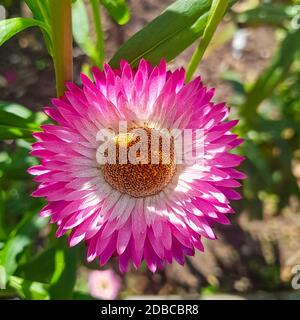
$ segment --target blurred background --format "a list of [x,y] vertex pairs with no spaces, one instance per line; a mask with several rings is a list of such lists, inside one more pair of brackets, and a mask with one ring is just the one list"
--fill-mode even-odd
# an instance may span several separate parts
[[[193,257],[186,258],[185,267],[174,263],[153,275],[144,265],[138,271],[132,270],[124,275],[119,274],[117,262],[113,259],[100,273],[97,263],[86,264],[84,244],[65,251],[66,239],[54,239],[54,228],[47,225],[47,220],[36,216],[43,204],[42,200],[29,197],[35,186],[25,169],[38,161],[28,155],[31,140],[18,138],[18,124],[13,130],[17,140],[8,140],[0,133],[0,266],[0,277],[10,276],[7,286],[0,288],[0,298],[22,297],[27,299],[64,298],[81,299],[100,298],[128,298],[145,296],[217,298],[224,295],[245,298],[274,298],[295,299],[300,298],[300,286],[296,278],[300,270],[300,215],[299,189],[300,177],[300,30],[300,1],[281,0],[273,1],[246,0],[237,2],[228,13],[219,27],[198,71],[206,85],[216,87],[216,101],[226,101],[231,108],[231,118],[241,118],[236,132],[244,138],[245,142],[238,152],[247,157],[241,168],[248,176],[241,189],[243,198],[233,205],[237,213],[231,217],[232,226],[216,227],[217,241],[204,241],[205,253],[198,253]],[[31,27],[10,40],[0,48],[0,108],[12,114],[16,114],[37,125],[47,120],[41,110],[55,94],[55,83],[53,66],[44,44],[41,31]],[[105,36],[105,46],[107,61],[121,44],[174,1],[168,0],[128,0],[125,9],[125,20],[119,25],[118,18],[109,16],[106,12],[101,12]],[[80,71],[88,72],[95,59],[84,40],[84,31],[93,37],[94,29],[91,19],[91,12],[87,2],[78,0],[73,11],[74,19],[79,19],[74,24],[74,68],[75,82],[80,83],[79,75]],[[31,15],[24,1],[0,0],[0,19]],[[170,63],[170,67],[186,66],[194,50],[193,45]],[[93,288],[90,282],[97,283],[98,288]]]

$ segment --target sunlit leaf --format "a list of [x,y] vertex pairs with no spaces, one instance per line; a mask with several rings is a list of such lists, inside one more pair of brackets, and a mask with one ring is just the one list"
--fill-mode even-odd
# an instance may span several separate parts
[[100,0],[101,3],[105,8],[110,15],[118,24],[123,25],[127,23],[129,21],[130,17],[130,12],[127,5],[125,0]]
[[24,0],[25,2],[32,12],[35,19],[36,19],[47,22],[50,17],[49,11],[48,2],[44,0]]
[[66,243],[65,239],[63,238],[58,240],[58,246],[56,250],[55,257],[55,267],[54,272],[52,278],[50,282],[50,293],[51,299],[71,299],[76,280],[76,248],[69,249]]
[[[49,12],[48,1],[42,0],[25,0],[25,1],[27,5],[30,9],[33,15],[34,19],[41,21],[49,28],[50,13]],[[41,29],[41,30],[43,34],[44,38],[49,54],[52,55],[52,46],[51,39],[48,33],[43,29]]]
[[34,238],[37,233],[47,222],[47,220],[39,217],[34,211],[33,213],[25,215],[21,221],[18,226],[9,236],[9,238],[5,245],[0,252],[0,266],[3,266],[8,276],[13,274],[18,267],[17,258],[20,253],[24,250],[24,248],[31,244]]
[[270,24],[273,25],[282,26],[286,21],[290,22],[290,19],[294,16],[290,14],[291,8],[292,7],[288,6],[279,4],[262,4],[257,7],[243,12],[237,15],[237,22],[252,25]]
[[73,294],[73,295],[72,299],[75,300],[97,300],[94,298],[90,295],[84,292],[76,291]]
[[289,72],[290,68],[292,64],[295,60],[296,55],[300,53],[300,29],[289,32],[282,42],[279,48],[270,65],[266,69],[258,78],[254,85],[249,89],[246,97],[246,101],[241,110],[241,114],[245,116],[249,120],[254,119],[256,115],[257,108],[263,100],[270,96],[274,89],[285,79]]
[[17,273],[22,275],[25,279],[32,281],[49,282],[52,276],[55,267],[54,260],[56,248],[52,247],[43,251],[43,252],[36,256],[29,262],[24,265],[20,266]]
[[98,65],[99,55],[97,51],[94,43],[91,38],[91,34],[89,25],[89,21],[87,12],[86,7],[83,0],[77,0],[72,7],[72,26],[74,39],[83,52],[92,59],[95,64]]
[[12,37],[22,31],[30,27],[34,27],[35,26],[40,28],[44,30],[49,36],[50,38],[50,33],[49,29],[45,23],[36,19],[26,18],[16,17],[18,18],[13,18],[0,21],[0,46]]
[[38,282],[34,281],[29,281],[25,279],[19,277],[13,276],[11,276],[9,280],[9,286],[13,287],[17,291],[21,298],[27,299],[30,300],[34,300],[49,299],[48,286],[48,284]]
[[[136,66],[141,58],[145,58],[155,65],[164,57],[168,62],[173,59],[196,40],[200,38],[204,31],[212,1],[213,0],[177,0],[156,18],[148,24],[140,31],[131,37],[114,55],[110,62],[113,67],[117,67],[121,59],[126,59],[132,66]],[[236,2],[236,0],[231,0],[230,5]]]
[[38,124],[34,121],[33,117],[29,117],[33,114],[30,110],[22,106],[16,104],[0,103],[0,140],[8,139],[25,138],[32,138],[32,132],[39,130]]

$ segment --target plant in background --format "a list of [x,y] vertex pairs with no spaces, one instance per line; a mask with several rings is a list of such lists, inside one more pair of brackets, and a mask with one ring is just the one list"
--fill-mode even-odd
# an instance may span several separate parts
[[[239,133],[245,135],[245,142],[242,147],[243,153],[247,155],[248,160],[243,165],[249,178],[244,185],[244,208],[251,213],[252,218],[261,218],[263,214],[263,203],[272,197],[276,199],[277,212],[288,205],[292,195],[299,197],[300,195],[297,178],[293,172],[293,163],[299,161],[299,145],[300,141],[299,120],[299,70],[300,44],[298,40],[300,36],[300,29],[295,22],[299,13],[297,4],[300,1],[296,0],[289,3],[279,1],[271,5],[262,3],[239,14],[235,14],[233,18],[237,21],[240,27],[245,29],[252,26],[276,26],[276,35],[279,40],[278,47],[268,66],[263,70],[254,83],[243,83],[237,78],[231,76],[227,78],[232,84],[235,94],[232,105],[237,108],[242,120],[239,127]],[[275,119],[273,113],[277,113]]]
[[109,269],[102,271],[98,270],[94,270],[89,273],[88,278],[88,285],[90,294],[95,298],[102,299],[107,299],[109,300],[116,299],[118,295],[121,288],[121,279],[113,270]]

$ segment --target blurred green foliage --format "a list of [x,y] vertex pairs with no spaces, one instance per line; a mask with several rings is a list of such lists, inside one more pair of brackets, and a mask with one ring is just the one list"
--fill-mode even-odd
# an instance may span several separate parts
[[254,83],[243,83],[238,80],[238,75],[229,74],[228,79],[236,93],[233,104],[237,109],[241,119],[238,130],[246,139],[240,150],[247,158],[243,168],[248,175],[248,179],[244,182],[244,199],[239,205],[248,211],[253,218],[261,218],[263,213],[262,206],[264,199],[259,195],[264,193],[278,195],[279,199],[277,210],[278,214],[283,207],[287,206],[292,195],[299,197],[299,187],[293,172],[293,161],[297,162],[300,158],[300,91],[299,87],[300,75],[300,6],[292,6],[291,2],[280,3],[278,0],[274,5],[264,4],[239,14],[234,17],[241,27],[264,25],[276,25],[276,33],[278,40],[277,49],[269,64],[258,77]]

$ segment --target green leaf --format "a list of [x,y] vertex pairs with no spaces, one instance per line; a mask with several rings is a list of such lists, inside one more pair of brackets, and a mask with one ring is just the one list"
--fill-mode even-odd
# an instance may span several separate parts
[[49,299],[48,287],[49,287],[47,284],[34,281],[29,281],[19,277],[13,276],[11,276],[9,280],[9,286],[15,289],[20,296],[22,298],[30,300],[34,300]]
[[38,124],[34,122],[34,118],[28,116],[32,115],[30,110],[22,106],[14,104],[0,103],[0,140],[9,139],[24,138],[28,137],[32,138],[32,132],[40,130]]
[[0,102],[0,109],[4,109],[3,110],[15,115],[24,119],[28,119],[34,113],[29,109],[27,108],[22,105],[14,103],[6,102]]
[[0,116],[1,120],[0,121],[1,125],[13,126],[23,128],[30,128],[31,124],[32,125],[27,119],[16,115],[16,114],[9,112],[0,109]]
[[49,282],[52,276],[55,266],[54,261],[56,247],[52,247],[45,250],[41,253],[33,258],[32,260],[25,264],[19,267],[16,273],[22,275],[26,279],[32,281],[46,282],[47,283]]
[[241,108],[241,114],[249,121],[255,120],[257,109],[261,102],[271,95],[273,91],[287,76],[289,72],[291,66],[295,60],[296,55],[300,53],[300,29],[289,32],[282,42],[279,48],[270,65],[262,73],[259,77],[255,83],[248,91],[244,105]]
[[230,71],[226,71],[222,74],[221,78],[229,83],[232,87],[235,93],[239,94],[243,96],[246,94],[245,87],[238,75],[234,72]]
[[32,243],[34,237],[41,228],[44,227],[47,222],[47,220],[37,216],[36,212],[32,212],[32,213],[25,215],[17,227],[9,236],[9,238],[2,250],[0,252],[0,266],[3,266],[8,276],[12,275],[14,273],[18,266],[17,260],[18,256],[26,247]]
[[86,7],[83,0],[77,0],[72,7],[72,27],[74,39],[77,44],[86,55],[92,59],[94,63],[98,65],[99,56],[95,46],[90,36],[91,32],[90,33],[89,21],[87,12]]
[[28,129],[16,127],[1,125],[0,123],[0,140],[14,139],[23,138],[31,138],[33,131]]
[[[111,67],[117,67],[121,59],[126,59],[135,68],[141,58],[145,58],[155,65],[164,57],[168,62],[173,59],[202,35],[204,31],[212,2],[212,0],[178,0],[170,6],[160,15],[148,24],[140,31],[135,34],[119,49],[110,61]],[[237,1],[231,0],[230,5]]]
[[127,5],[125,0],[100,0],[101,3],[105,8],[109,14],[118,24],[123,25],[127,23],[130,19],[130,12]]
[[255,25],[268,24],[278,26],[282,26],[284,22],[289,22],[294,17],[291,13],[291,8],[293,7],[279,4],[263,4],[257,7],[243,12],[237,15],[237,22],[251,25]]
[[36,26],[40,28],[45,31],[48,35],[50,38],[50,33],[49,29],[45,23],[36,19],[26,18],[16,17],[18,18],[13,18],[0,21],[0,46],[12,37],[27,28],[31,27]]
[[75,291],[72,298],[74,300],[98,300],[94,298],[90,295],[84,292],[79,291]]
[[77,254],[76,248],[69,248],[64,238],[61,239],[57,240],[58,244],[58,247],[55,254],[55,269],[52,278],[50,282],[50,287],[49,291],[50,293],[51,299],[71,299],[73,294],[73,290],[75,285],[76,279],[76,260]]
[[[17,195],[15,195],[17,202],[11,199],[11,208],[18,216],[23,215],[24,210],[31,210],[30,204],[37,204],[41,203],[35,198],[28,199],[28,187],[32,187],[28,180],[29,175],[26,171],[27,168],[33,165],[37,164],[37,160],[29,155],[29,151],[31,148],[23,147],[24,143],[24,140],[18,139],[16,142],[16,147],[13,152],[8,146],[7,151],[11,150],[8,157],[4,161],[0,161],[0,172],[1,178],[6,183],[14,181],[17,183],[21,183],[21,185],[14,184],[11,188],[13,190],[8,190],[10,195],[14,195],[14,192],[17,191]],[[17,186],[21,188],[20,190],[16,190]],[[6,209],[6,216],[8,215],[7,208]],[[1,155],[5,155],[5,153]]]
[[43,21],[48,22],[50,18],[48,3],[47,1],[43,0],[24,0],[27,5],[30,9],[35,19]]
[[[40,0],[25,0],[25,2],[30,9],[33,15],[34,19],[44,22],[47,26],[48,29],[50,24],[50,22],[49,24],[50,18],[50,14],[49,10],[48,1]],[[43,30],[42,28],[41,32],[42,31],[47,48],[48,51],[51,56],[52,54],[52,43],[51,38],[48,33]]]
[[270,169],[270,167],[265,156],[260,149],[259,145],[258,145],[246,140],[243,146],[244,154],[246,154],[248,159],[252,162],[255,167],[256,171],[260,176],[260,177],[264,183],[268,186],[272,184],[272,173]]

